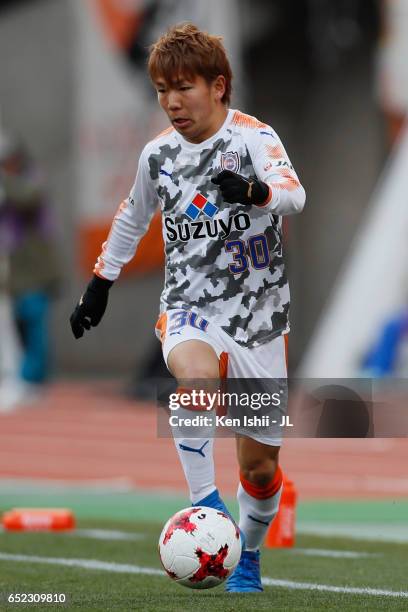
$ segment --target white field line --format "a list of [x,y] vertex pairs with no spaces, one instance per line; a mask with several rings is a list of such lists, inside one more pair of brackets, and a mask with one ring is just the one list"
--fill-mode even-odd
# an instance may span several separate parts
[[262,579],[262,583],[267,586],[281,587],[296,590],[306,590],[337,593],[344,594],[351,594],[388,597],[401,598],[408,598],[408,591],[392,591],[384,589],[379,589],[356,587],[339,587],[314,583],[307,583],[273,579],[266,577]]
[[[116,530],[92,529],[77,529],[72,531],[48,532],[46,533],[52,533],[61,537],[65,536],[74,537],[82,537],[100,540],[113,541],[139,541],[145,538],[145,534],[139,533],[134,533]],[[0,525],[0,534],[6,531],[3,526]],[[40,530],[35,533],[45,533]]]
[[48,564],[85,569],[105,571],[117,573],[144,574],[165,576],[165,573],[159,569],[126,564],[121,564],[90,559],[53,558],[36,556],[25,555],[4,553],[0,552],[0,561],[11,561]]
[[[112,541],[138,541],[145,538],[145,534],[128,532],[116,530],[92,529],[77,529],[73,531],[61,532],[57,533],[58,537],[68,536],[71,537],[82,537],[101,540]],[[359,558],[378,557],[380,554],[352,551],[335,550],[327,549],[301,548],[289,549],[289,553],[309,556],[313,556],[333,558]],[[5,532],[4,528],[0,525],[0,533]]]
[[113,541],[138,541],[144,539],[145,535],[141,533],[133,533],[114,530],[92,529],[78,529],[68,534],[72,537],[84,537],[93,539]]
[[325,549],[303,548],[296,548],[291,550],[292,553],[301,555],[310,556],[333,558],[345,558],[356,559],[374,557],[382,556],[377,553],[371,553],[352,551],[335,550]]
[[[382,524],[374,525],[353,524],[355,525],[339,524],[328,524],[301,522],[296,529],[297,534],[315,535],[323,538],[344,537],[350,539],[364,541],[373,541],[395,543],[408,543],[408,527],[401,525],[386,525]],[[144,534],[119,531],[113,530],[91,529],[82,529],[71,532],[60,532],[58,536],[69,535],[71,538],[76,536],[104,540],[124,540],[134,541],[144,539]],[[339,556],[367,556],[369,553],[355,553],[351,551],[349,555],[346,551],[330,551],[326,549],[313,549],[321,551],[313,553],[309,552],[299,553],[320,556],[334,557]],[[0,534],[4,532],[4,528],[0,525]],[[303,550],[314,550],[312,549],[296,549],[292,552]]]
[[[154,568],[125,564],[112,563],[89,559],[77,559],[55,558],[44,557],[4,553],[0,552],[0,561],[11,561],[58,565],[62,566],[93,570],[106,571],[108,572],[165,576],[165,573],[161,570]],[[295,590],[304,590],[350,594],[399,598],[408,598],[408,591],[393,591],[385,589],[377,589],[366,587],[343,587],[313,583],[297,582],[285,580],[279,580],[266,577],[262,579],[264,585],[268,586],[279,587]]]
[[296,531],[299,534],[314,535],[322,537],[341,537],[349,539],[364,541],[371,541],[397,543],[408,543],[408,525],[399,524],[392,525],[384,524],[365,524],[317,523],[302,521],[297,524]]

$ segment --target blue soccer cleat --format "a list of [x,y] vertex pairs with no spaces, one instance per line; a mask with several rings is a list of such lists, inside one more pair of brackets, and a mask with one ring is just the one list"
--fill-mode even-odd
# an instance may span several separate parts
[[191,505],[195,507],[200,506],[206,506],[220,511],[224,513],[229,517],[240,532],[242,549],[243,551],[245,547],[245,537],[243,532],[239,528],[236,522],[227,508],[225,504],[220,496],[218,489],[215,489],[214,491],[204,498],[198,502]]
[[232,575],[227,579],[225,588],[227,592],[262,592],[263,590],[260,572],[260,552],[243,550],[240,561]]
[[226,514],[233,520],[233,519],[225,504],[221,498],[218,489],[215,489],[214,491],[198,502],[191,505],[194,506],[204,506],[212,508],[220,511]]

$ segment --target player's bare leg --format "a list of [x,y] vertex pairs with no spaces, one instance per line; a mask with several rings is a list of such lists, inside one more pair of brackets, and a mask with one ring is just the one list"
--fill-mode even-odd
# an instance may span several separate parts
[[176,345],[169,354],[168,359],[168,366],[171,372],[178,381],[197,379],[219,380],[219,360],[213,348],[208,343],[198,340],[187,340]]
[[251,438],[245,436],[237,435],[236,438],[237,458],[242,476],[250,483],[258,487],[266,487],[274,477],[278,467],[280,446],[273,446],[261,443]]
[[[181,428],[173,427],[173,432],[175,443],[190,491],[190,497],[193,504],[210,506],[224,511],[228,511],[219,496],[215,483],[215,475],[213,455],[214,433],[214,427],[207,428],[202,436],[198,429],[196,437],[186,437]],[[195,387],[194,381],[197,381],[198,386],[206,391],[213,393],[217,391],[219,383],[219,360],[214,350],[208,343],[197,340],[188,340],[176,345],[168,355],[168,366],[171,372],[176,378],[183,391],[188,390],[189,385]],[[204,405],[198,408],[205,412],[208,407]]]

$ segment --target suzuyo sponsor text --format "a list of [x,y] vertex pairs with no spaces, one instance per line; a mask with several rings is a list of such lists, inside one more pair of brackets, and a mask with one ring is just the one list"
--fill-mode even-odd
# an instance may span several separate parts
[[224,239],[228,237],[232,231],[243,231],[249,228],[251,224],[249,214],[241,212],[229,216],[227,220],[219,218],[200,220],[190,222],[186,221],[176,221],[168,215],[164,221],[167,232],[167,240],[171,242],[179,240],[186,242],[190,240],[194,240],[206,238],[219,238]]

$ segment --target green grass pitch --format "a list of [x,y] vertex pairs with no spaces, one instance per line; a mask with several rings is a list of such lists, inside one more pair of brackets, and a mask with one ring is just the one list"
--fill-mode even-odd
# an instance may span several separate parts
[[[222,586],[205,592],[189,590],[174,583],[165,575],[153,575],[127,572],[124,565],[161,570],[157,549],[157,541],[162,525],[158,522],[139,522],[86,519],[79,521],[78,528],[128,531],[141,537],[137,540],[101,540],[70,534],[0,532],[0,555],[21,555],[74,561],[72,567],[50,563],[0,558],[0,610],[32,609],[45,610],[128,611],[132,610],[155,611],[206,611],[293,610],[408,610],[408,597],[400,596],[323,591],[292,587],[296,582],[352,588],[382,589],[386,591],[408,591],[408,544],[385,543],[299,535],[296,549],[264,550],[262,561],[263,575],[275,579],[289,581],[292,586],[266,586],[263,594],[225,594]],[[6,595],[11,592],[24,593],[66,593],[68,604],[7,604]],[[360,558],[328,557],[302,554],[298,549],[314,549],[335,551],[364,552],[368,555]],[[74,566],[78,560],[91,560],[114,564],[102,570]]]

